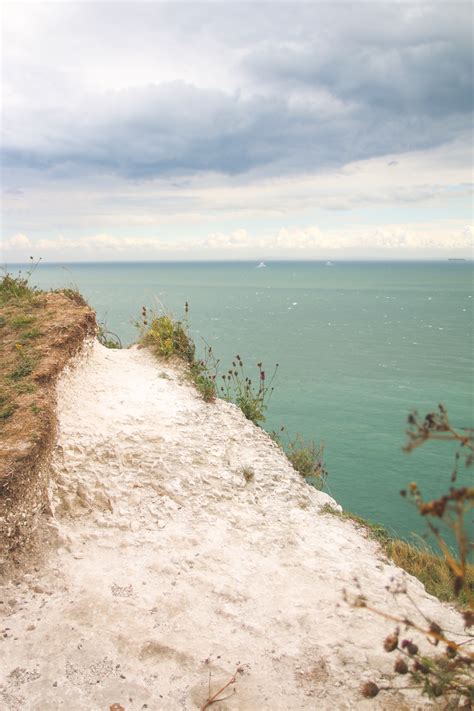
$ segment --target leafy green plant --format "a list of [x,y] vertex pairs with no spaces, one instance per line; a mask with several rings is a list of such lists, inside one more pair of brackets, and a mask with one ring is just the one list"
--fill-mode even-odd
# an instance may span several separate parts
[[187,326],[183,322],[175,320],[168,314],[159,315],[150,313],[146,307],[142,307],[142,318],[140,327],[142,332],[141,339],[142,344],[150,347],[155,355],[166,359],[172,356],[176,356],[182,359],[189,364],[194,363],[195,351],[195,346],[187,331]]

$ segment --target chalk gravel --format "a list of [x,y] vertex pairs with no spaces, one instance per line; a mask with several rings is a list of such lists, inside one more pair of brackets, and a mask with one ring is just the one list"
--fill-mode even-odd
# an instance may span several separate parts
[[[425,593],[420,583],[385,561],[375,545],[351,523],[320,512],[321,506],[333,500],[303,483],[269,436],[247,421],[235,406],[224,402],[205,404],[176,367],[157,362],[145,349],[109,351],[94,341],[63,375],[58,385],[59,438],[52,462],[49,525],[57,540],[42,566],[1,587],[0,706],[3,710],[109,710],[114,702],[127,710],[199,710],[210,695],[226,683],[238,667],[237,682],[226,689],[228,698],[209,707],[217,711],[268,711],[354,709],[414,709],[427,707],[411,691],[383,692],[374,700],[363,699],[358,688],[368,678],[386,684],[394,661],[381,647],[393,625],[379,616],[346,605],[342,590],[356,591],[355,576],[373,605],[383,610],[394,609],[393,597],[386,589],[393,577],[404,581],[419,608],[442,623],[459,626],[457,614]],[[421,619],[407,600],[400,599],[395,609]],[[254,480],[246,482],[242,468],[252,467]]]

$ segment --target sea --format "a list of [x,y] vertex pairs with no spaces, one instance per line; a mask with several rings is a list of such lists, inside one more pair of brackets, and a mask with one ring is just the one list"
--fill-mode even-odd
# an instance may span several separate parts
[[[394,535],[417,542],[424,540],[427,528],[414,505],[401,497],[399,492],[415,480],[426,497],[438,496],[448,489],[456,449],[449,443],[431,441],[409,454],[404,453],[408,413],[416,409],[422,416],[444,404],[455,427],[473,428],[473,266],[471,262],[270,262],[161,262],[38,264],[31,281],[42,288],[70,287],[79,289],[97,313],[98,319],[127,346],[138,338],[136,325],[143,306],[184,318],[184,304],[189,303],[189,327],[199,352],[210,346],[226,371],[237,354],[242,358],[249,377],[257,376],[257,362],[262,362],[269,378],[277,362],[279,366],[264,425],[266,431],[279,430],[324,444],[324,457],[328,474],[326,489],[346,510],[385,526]],[[472,481],[472,471],[460,466],[460,482]]]

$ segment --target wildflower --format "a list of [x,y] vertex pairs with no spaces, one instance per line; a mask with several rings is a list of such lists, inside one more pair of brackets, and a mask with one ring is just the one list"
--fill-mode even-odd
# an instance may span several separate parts
[[401,644],[402,649],[406,649],[407,653],[411,656],[417,655],[418,651],[418,646],[410,640],[404,639]]

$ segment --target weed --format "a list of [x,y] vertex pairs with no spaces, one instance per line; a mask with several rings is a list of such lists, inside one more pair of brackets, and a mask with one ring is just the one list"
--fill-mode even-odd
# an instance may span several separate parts
[[256,424],[265,421],[265,412],[274,389],[272,385],[277,373],[279,365],[275,365],[272,375],[268,378],[261,362],[257,363],[258,373],[257,384],[253,383],[252,379],[245,373],[243,360],[240,355],[236,355],[231,368],[221,376],[223,381],[220,390],[224,398],[238,405],[247,419]]
[[211,347],[205,344],[204,358],[195,359],[196,347],[188,332],[187,315],[190,307],[186,301],[185,310],[185,319],[181,321],[174,320],[170,314],[157,315],[142,306],[141,319],[136,325],[140,331],[140,342],[144,345],[149,346],[155,355],[162,358],[179,357],[189,366],[189,376],[205,402],[213,402],[218,396],[239,406],[245,416],[256,425],[265,420],[265,414],[273,389],[272,384],[278,369],[277,363],[270,378],[268,378],[261,362],[257,364],[258,375],[256,384],[245,374],[243,362],[240,355],[236,355],[231,368],[221,376],[222,382],[218,388],[218,379],[220,362],[215,356]]
[[82,295],[77,287],[67,287],[69,288],[56,289],[53,293],[60,293],[67,297],[68,299],[81,306],[88,306],[86,299]]
[[34,366],[34,362],[31,357],[26,354],[21,357],[21,358],[18,364],[14,370],[8,375],[9,379],[15,381],[25,377],[33,372]]
[[142,307],[142,317],[140,327],[142,331],[141,342],[145,345],[150,347],[155,355],[166,359],[172,356],[176,356],[182,359],[189,364],[194,363],[195,349],[194,343],[187,333],[187,327],[183,322],[174,320],[169,314],[159,315],[148,312],[147,307]]
[[209,672],[209,684],[208,697],[206,701],[201,705],[200,711],[205,711],[211,706],[216,703],[218,703],[227,699],[236,691],[234,686],[232,693],[222,698],[221,695],[230,686],[236,684],[238,679],[237,674],[244,674],[244,669],[242,666],[238,666],[235,672],[230,678],[219,690],[214,693],[211,692],[211,672]]
[[207,402],[214,402],[217,396],[217,387],[216,383],[219,364],[219,360],[215,358],[212,348],[206,344],[205,354],[202,359],[193,361],[190,366],[190,376],[192,381],[203,398]]
[[0,407],[0,420],[6,420],[12,415],[16,408],[16,406],[12,404],[2,404]]
[[[420,550],[417,570],[434,567],[438,570],[445,566],[443,576],[436,576],[436,584],[442,579],[448,582],[452,597],[458,604],[468,606],[459,611],[466,630],[474,626],[474,568],[467,560],[472,544],[469,539],[466,521],[467,515],[474,505],[474,488],[454,485],[457,479],[460,459],[464,459],[467,468],[474,463],[474,430],[470,428],[456,429],[451,425],[445,408],[440,404],[437,412],[428,413],[424,420],[420,420],[416,411],[409,416],[408,443],[404,450],[409,453],[430,439],[456,442],[455,463],[448,492],[437,499],[425,501],[416,483],[410,484],[407,491],[400,492],[415,504],[419,512],[425,519],[443,554],[437,565],[433,564],[433,555]],[[472,668],[474,664],[474,653],[469,649],[474,639],[472,634],[465,634],[462,641],[456,641],[452,634],[428,616],[413,603],[405,586],[397,585],[390,591],[395,595],[405,595],[424,620],[418,623],[406,616],[401,616],[396,612],[385,612],[369,605],[367,598],[358,584],[359,594],[349,603],[354,607],[364,608],[399,625],[384,641],[384,648],[387,653],[398,652],[394,665],[395,674],[407,676],[411,683],[430,699],[440,699],[446,709],[471,708],[474,701],[474,687],[472,683]],[[406,635],[417,632],[425,636],[435,649],[432,654],[421,655],[417,644],[409,637],[400,640],[401,627]],[[455,536],[457,547],[456,553],[450,550],[440,530],[440,523],[446,523]],[[364,696],[372,698],[392,686],[379,687],[371,681],[363,685],[361,691]],[[412,556],[406,544],[401,543],[402,554],[393,547],[394,555],[401,555],[405,561]]]
[[16,276],[6,271],[0,282],[0,304],[5,304],[13,300],[30,300],[36,295],[40,292],[35,287],[31,287],[29,283],[31,277],[41,260],[41,258],[35,262],[33,257],[30,257],[30,267],[23,276],[21,269]]
[[274,431],[271,434],[272,439],[282,448],[293,467],[305,480],[309,484],[321,491],[324,487],[328,474],[323,458],[324,448],[324,443],[316,444],[314,440],[306,441],[298,432],[294,438],[284,437],[285,428],[281,427],[278,433]]
[[30,394],[36,392],[37,388],[37,386],[30,382],[26,381],[21,381],[21,380],[15,383],[14,382],[14,387],[17,392],[20,393],[28,393]]
[[[345,520],[351,520],[366,531],[368,537],[378,542],[385,554],[398,566],[421,581],[425,587],[426,591],[443,601],[455,602],[457,598],[453,593],[453,577],[448,564],[445,560],[431,550],[424,541],[418,546],[399,539],[392,535],[385,527],[347,511],[340,511],[326,503],[321,509],[322,513],[329,514]],[[474,586],[474,566],[468,566],[467,576]],[[467,603],[467,597],[461,593],[460,600],[462,604]]]
[[32,340],[42,336],[44,334],[38,329],[33,329],[29,331],[24,331],[20,333],[20,336],[22,340]]
[[205,402],[214,402],[216,398],[216,388],[215,379],[204,370],[196,373],[196,370],[192,365],[191,370],[191,375],[194,385]]
[[33,414],[39,414],[42,410],[42,408],[37,405],[38,404],[32,403],[30,407]]
[[249,483],[253,481],[255,477],[255,473],[252,467],[248,466],[243,466],[239,471],[239,472],[243,477],[244,478],[246,483]]
[[122,345],[120,337],[108,329],[105,323],[100,323],[98,326],[97,340],[105,347],[111,349],[121,349]]
[[21,314],[11,319],[10,324],[13,328],[17,329],[33,324],[37,317],[34,316],[23,314]]

